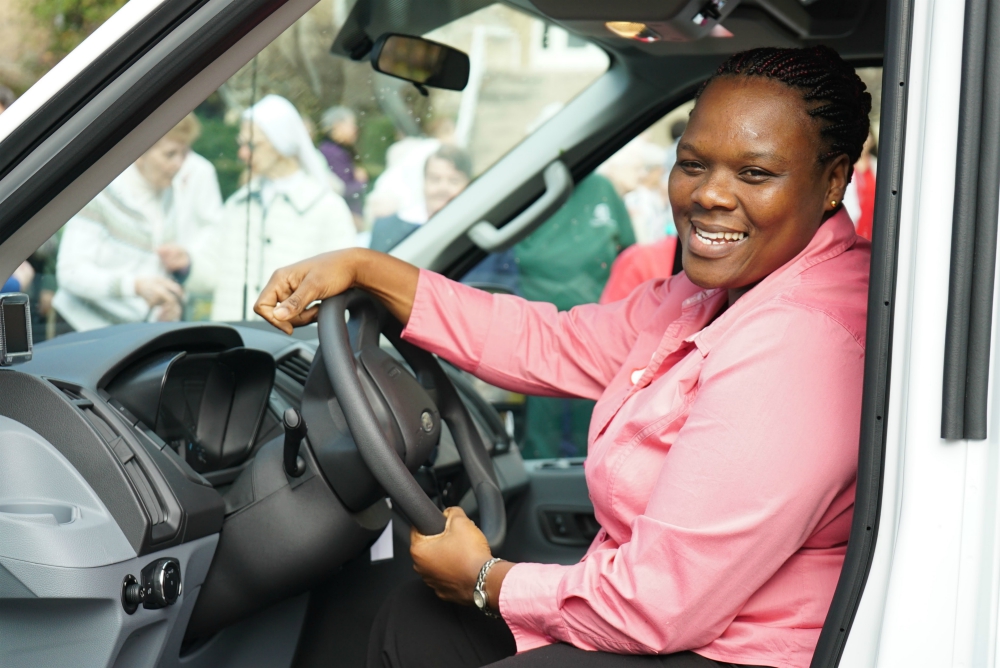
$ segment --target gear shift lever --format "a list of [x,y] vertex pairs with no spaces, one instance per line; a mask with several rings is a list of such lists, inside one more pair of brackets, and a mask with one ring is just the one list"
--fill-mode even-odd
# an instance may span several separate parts
[[305,472],[305,462],[299,454],[300,445],[308,432],[303,418],[298,410],[290,407],[283,414],[284,440],[284,467],[287,474],[291,477],[299,477]]

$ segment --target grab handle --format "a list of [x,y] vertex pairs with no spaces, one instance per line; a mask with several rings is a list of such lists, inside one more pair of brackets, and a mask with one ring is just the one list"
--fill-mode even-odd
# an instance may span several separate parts
[[498,252],[506,250],[527,236],[538,226],[545,221],[565,203],[572,193],[574,184],[570,172],[562,161],[556,160],[547,166],[543,173],[545,191],[542,196],[516,217],[501,228],[497,228],[488,221],[480,221],[466,232],[471,241],[482,250],[489,253]]

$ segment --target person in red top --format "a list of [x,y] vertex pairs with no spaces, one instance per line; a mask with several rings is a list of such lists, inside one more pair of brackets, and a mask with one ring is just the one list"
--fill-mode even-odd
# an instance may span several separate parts
[[875,152],[875,142],[874,137],[870,132],[861,155],[854,166],[852,179],[845,192],[844,205],[854,222],[858,235],[870,241],[872,238],[875,201],[877,162],[874,156]]
[[317,301],[355,286],[372,292],[405,327],[403,337],[493,384],[519,392],[597,399],[590,430],[586,477],[601,529],[583,560],[573,565],[514,563],[494,559],[484,536],[459,507],[447,508],[445,531],[431,537],[411,531],[411,557],[424,583],[404,585],[386,601],[371,630],[368,664],[371,668],[493,666],[505,668],[717,668],[739,666],[808,668],[838,580],[851,525],[856,486],[870,245],[857,235],[841,201],[869,129],[870,96],[855,71],[827,46],[804,49],[757,49],[730,57],[701,91],[670,176],[670,194],[685,270],[672,278],[648,281],[621,301],[558,312],[554,306],[509,295],[491,295],[368,249],[353,249],[320,256],[277,271],[254,306],[257,313],[286,332],[317,319]]
[[605,285],[599,300],[599,304],[608,304],[625,298],[638,286],[654,278],[668,278],[673,274],[678,243],[677,237],[672,235],[650,244],[635,244],[622,251],[612,264],[608,281]]

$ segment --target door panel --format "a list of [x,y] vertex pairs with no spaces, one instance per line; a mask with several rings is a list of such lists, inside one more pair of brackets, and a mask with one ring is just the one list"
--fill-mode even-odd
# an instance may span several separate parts
[[582,458],[564,459],[526,460],[525,464],[530,482],[528,491],[512,503],[508,510],[508,536],[500,557],[516,562],[572,564],[580,560],[599,528],[593,516],[593,509],[586,483]]

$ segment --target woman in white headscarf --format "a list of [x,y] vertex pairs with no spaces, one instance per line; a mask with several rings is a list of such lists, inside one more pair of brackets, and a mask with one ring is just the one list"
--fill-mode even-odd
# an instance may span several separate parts
[[255,318],[252,309],[254,298],[276,269],[319,253],[354,245],[356,232],[352,216],[345,201],[334,191],[332,175],[323,157],[314,146],[299,113],[289,101],[277,95],[268,95],[244,112],[239,139],[239,157],[248,167],[250,181],[226,201],[223,233],[215,249],[217,266],[216,284],[212,313],[212,320],[233,321]]

